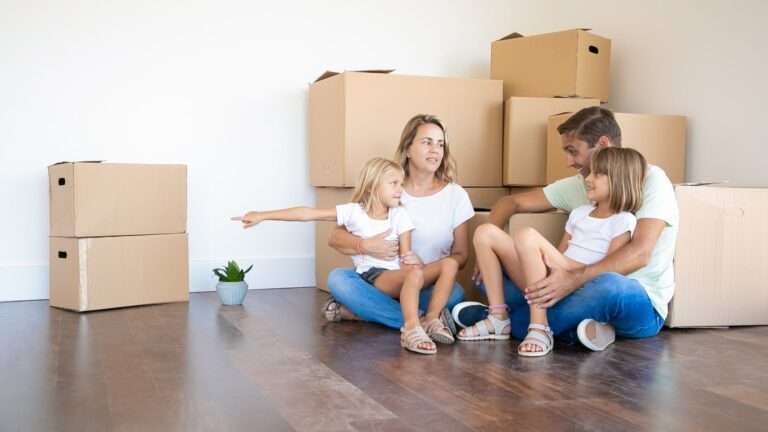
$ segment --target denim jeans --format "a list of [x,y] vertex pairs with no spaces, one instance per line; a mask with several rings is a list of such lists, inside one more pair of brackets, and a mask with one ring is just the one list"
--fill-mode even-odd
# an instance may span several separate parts
[[[617,336],[631,338],[639,338],[655,336],[661,329],[665,321],[654,308],[645,290],[639,282],[617,273],[603,273],[548,309],[547,315],[550,327],[560,343],[577,344],[576,329],[580,321],[590,318],[602,322],[607,322],[615,328]],[[523,339],[527,333],[527,328],[530,320],[529,307],[521,291],[505,273],[503,279],[504,297],[509,309],[512,336],[518,339]],[[478,287],[485,294],[485,288],[482,284]]]
[[[328,286],[333,297],[361,319],[380,324],[397,330],[403,326],[404,322],[399,302],[363,280],[360,275],[350,268],[342,268],[331,271],[328,277]],[[456,282],[446,304],[449,309],[464,300],[464,289]],[[429,286],[420,291],[419,307],[422,311],[426,311],[432,292],[433,287]]]

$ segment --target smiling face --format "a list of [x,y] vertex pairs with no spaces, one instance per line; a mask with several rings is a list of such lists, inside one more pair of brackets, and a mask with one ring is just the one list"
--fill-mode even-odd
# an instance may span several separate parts
[[591,171],[585,179],[585,183],[587,194],[587,198],[591,201],[596,203],[609,201],[610,197],[609,180],[608,176],[605,174],[597,174]]
[[404,175],[400,170],[388,169],[381,177],[380,181],[374,192],[380,203],[388,208],[398,207],[400,204],[400,200],[403,188]]
[[599,143],[594,146],[590,147],[588,143],[575,137],[574,134],[563,134],[561,137],[563,151],[565,152],[567,165],[572,168],[577,170],[585,178],[590,174],[590,164],[592,156],[596,150],[600,148],[601,144]]
[[445,137],[442,129],[435,124],[427,123],[418,127],[416,134],[410,145],[406,151],[411,170],[436,173],[442,164],[445,152]]

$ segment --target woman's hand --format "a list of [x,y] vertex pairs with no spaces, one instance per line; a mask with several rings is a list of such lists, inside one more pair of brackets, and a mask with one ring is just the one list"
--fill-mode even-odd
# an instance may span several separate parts
[[231,221],[240,221],[243,225],[243,229],[246,229],[256,225],[264,219],[260,217],[259,212],[255,211],[251,211],[241,216],[231,217]]
[[424,265],[422,261],[418,255],[413,251],[408,251],[400,257],[401,264],[407,265],[411,265],[416,266],[420,268]]
[[399,240],[387,240],[386,238],[391,232],[391,228],[389,230],[367,239],[360,240],[360,252],[374,257],[379,259],[391,261],[398,257],[399,250]]

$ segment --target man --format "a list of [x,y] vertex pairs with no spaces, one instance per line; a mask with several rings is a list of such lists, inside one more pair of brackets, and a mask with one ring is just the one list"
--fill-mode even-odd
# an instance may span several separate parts
[[[643,205],[637,213],[638,223],[631,241],[599,262],[574,271],[551,269],[546,278],[530,286],[518,286],[504,274],[504,292],[512,322],[512,335],[521,340],[528,330],[529,302],[547,309],[549,322],[557,340],[572,344],[577,338],[585,346],[596,351],[603,350],[613,342],[616,335],[633,338],[654,336],[659,332],[667,316],[667,306],[674,292],[673,256],[678,227],[678,210],[672,183],[661,168],[649,164],[643,190]],[[476,231],[474,241],[509,250],[511,239],[502,228],[513,214],[527,212],[542,212],[558,209],[569,211],[588,202],[584,180],[589,173],[592,154],[602,147],[621,146],[621,132],[612,112],[600,107],[588,107],[576,113],[558,128],[568,165],[577,170],[578,174],[555,182],[541,189],[500,199],[493,207],[489,219],[490,225]],[[453,312],[454,320],[461,326],[470,325],[484,318],[487,313],[482,304],[466,302],[456,306]],[[476,271],[476,280],[484,292],[480,278]]]

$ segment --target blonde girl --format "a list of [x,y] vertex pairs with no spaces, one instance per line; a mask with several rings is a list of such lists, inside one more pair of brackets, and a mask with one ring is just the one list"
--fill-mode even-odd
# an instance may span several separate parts
[[[405,172],[397,162],[381,158],[374,158],[366,163],[359,178],[351,203],[339,205],[331,209],[300,207],[268,211],[251,211],[242,216],[231,219],[243,222],[243,228],[249,228],[265,220],[292,221],[335,221],[362,240],[388,232],[386,239],[399,241],[399,256],[411,253],[411,237],[414,226],[408,214],[400,204]],[[435,340],[446,343],[454,342],[452,334],[437,320],[423,323],[431,330],[429,336],[422,325],[418,311],[419,293],[424,285],[424,276],[421,265],[402,264],[399,257],[384,259],[361,253],[352,256],[356,272],[361,278],[389,296],[399,298],[404,321],[401,331],[401,346],[413,352],[424,354],[436,354]],[[445,297],[453,286],[455,274],[446,273],[436,280],[435,292],[446,291]],[[360,251],[359,245],[355,248]]]
[[[575,208],[570,214],[566,226],[566,231],[557,249],[532,227],[516,231],[513,235],[514,248],[520,263],[519,268],[509,268],[510,276],[524,286],[528,286],[546,277],[548,268],[559,268],[571,270],[598,262],[630,241],[637,222],[633,214],[642,206],[643,186],[647,165],[644,157],[637,151],[629,148],[607,147],[596,152],[591,161],[591,171],[585,180],[587,197],[592,203]],[[511,326],[499,277],[484,277],[494,270],[499,271],[499,260],[505,262],[505,256],[497,256],[492,249],[482,244],[475,244],[480,273],[483,274],[489,301],[489,317],[463,330],[458,335],[459,340],[478,340],[509,339]],[[529,357],[543,356],[551,352],[554,342],[547,315],[547,309],[531,305],[528,333],[518,348],[518,355]]]

